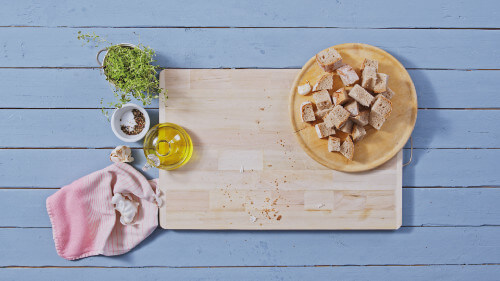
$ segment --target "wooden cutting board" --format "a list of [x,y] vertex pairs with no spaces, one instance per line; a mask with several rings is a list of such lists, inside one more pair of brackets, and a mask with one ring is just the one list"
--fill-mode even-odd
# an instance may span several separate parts
[[185,128],[192,138],[195,147],[193,157],[185,166],[173,171],[160,170],[159,185],[166,203],[160,210],[160,226],[167,229],[398,229],[401,225],[402,152],[398,153],[394,158],[373,170],[359,173],[346,173],[328,169],[310,158],[299,145],[289,122],[288,101],[291,85],[299,69],[167,69],[160,73],[160,85],[168,90],[168,100],[160,100],[160,122],[175,123]]

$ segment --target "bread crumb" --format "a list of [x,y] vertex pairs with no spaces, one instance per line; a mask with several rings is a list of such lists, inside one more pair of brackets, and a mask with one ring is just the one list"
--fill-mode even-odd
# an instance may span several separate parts
[[282,216],[280,214],[276,219],[279,221],[280,219],[281,221]]

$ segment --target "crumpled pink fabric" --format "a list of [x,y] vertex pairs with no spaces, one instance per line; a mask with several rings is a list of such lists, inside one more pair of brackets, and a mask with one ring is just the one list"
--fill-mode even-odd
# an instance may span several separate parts
[[[65,259],[73,260],[95,255],[104,255],[109,256],[122,254],[128,252],[153,232],[158,224],[158,208],[157,204],[158,196],[156,192],[156,180],[149,181],[133,167],[125,163],[116,163],[103,169],[83,177],[62,188],[46,200],[46,206],[52,225],[54,242],[58,254]],[[114,193],[129,194],[135,201],[140,203],[137,213],[132,224],[124,225],[120,222],[120,214],[115,210],[111,200]]]

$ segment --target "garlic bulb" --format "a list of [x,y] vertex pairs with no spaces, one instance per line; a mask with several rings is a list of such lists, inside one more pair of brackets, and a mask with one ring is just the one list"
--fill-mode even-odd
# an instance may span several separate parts
[[117,147],[111,152],[110,159],[111,161],[116,163],[123,162],[132,162],[135,160],[134,159],[131,155],[131,151],[130,147],[122,145]]

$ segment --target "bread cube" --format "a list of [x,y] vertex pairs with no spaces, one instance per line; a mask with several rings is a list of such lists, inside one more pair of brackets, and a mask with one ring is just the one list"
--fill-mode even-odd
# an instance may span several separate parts
[[368,107],[373,103],[374,97],[362,87],[356,84],[350,91],[349,94],[350,98],[351,97],[362,105]]
[[340,153],[345,157],[350,160],[352,160],[354,155],[354,144],[351,138],[351,136],[348,136],[342,144],[340,148]]
[[311,84],[310,86],[309,82],[306,82],[306,83],[297,87],[297,91],[299,95],[306,95],[311,92]]
[[329,94],[327,90],[322,90],[313,94],[313,98],[318,109],[318,110],[322,110],[327,109],[333,106],[330,95]]
[[333,100],[333,105],[343,105],[348,102],[352,100],[351,99],[348,95],[347,90],[346,92],[345,88],[341,88],[337,90],[333,93],[332,101]]
[[382,73],[377,73],[377,78],[375,83],[372,89],[374,93],[379,93],[386,92],[387,88],[388,78],[390,77],[386,74]]
[[353,124],[354,124],[353,121],[349,120],[340,128],[340,132],[341,131],[345,133],[350,134],[352,132]]
[[314,112],[312,103],[310,101],[306,101],[301,104],[301,117],[304,122],[311,122],[316,120]]
[[336,134],[335,133],[335,129],[327,126],[323,121],[322,123],[316,124],[315,127],[317,134],[319,138],[324,138],[328,136]]
[[386,119],[388,118],[391,113],[392,109],[392,104],[390,100],[386,98],[382,95],[379,95],[372,107],[371,110],[378,113]]
[[376,60],[374,60],[366,58],[365,59],[361,67],[361,70],[364,70],[366,68],[370,68],[370,67],[375,69],[375,72],[379,71],[378,70],[378,61]]
[[390,100],[395,94],[394,90],[393,92],[388,86],[387,89],[385,92],[379,93],[382,95],[386,98]]
[[317,118],[322,119],[332,110],[333,110],[333,105],[332,107],[321,110],[317,110],[316,113]]
[[336,152],[340,151],[341,143],[341,142],[340,138],[336,137],[329,136],[328,141],[328,151],[331,152]]
[[352,131],[352,137],[354,142],[361,141],[359,140],[363,139],[366,134],[366,131],[363,126],[362,126],[358,124],[354,124]]
[[326,74],[322,76],[313,87],[312,91],[314,92],[316,91],[327,90],[331,90],[333,87],[333,74]]
[[338,68],[342,65],[342,58],[340,54],[332,47],[319,52],[316,56],[316,60],[318,64],[324,71],[328,72],[332,72]]
[[373,67],[366,67],[362,72],[361,81],[361,85],[362,87],[367,89],[372,90],[376,83],[377,79],[377,73],[375,68]]
[[369,123],[370,125],[377,130],[380,130],[383,124],[386,120],[381,114],[372,110],[371,112],[370,110]]
[[369,120],[370,110],[362,110],[357,116],[351,117],[350,118],[353,122],[360,125],[360,126],[364,126],[369,124]]
[[341,106],[339,105],[338,105],[334,107],[332,111],[325,116],[324,121],[325,122],[327,126],[332,127],[339,129],[348,121],[350,114],[350,113]]
[[336,71],[339,76],[341,79],[342,83],[346,86],[353,84],[359,80],[359,77],[352,67],[349,65],[345,64],[337,69]]
[[355,101],[353,101],[344,106],[345,109],[350,112],[351,116],[357,116],[359,113],[359,104]]

